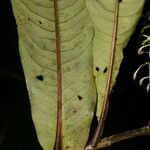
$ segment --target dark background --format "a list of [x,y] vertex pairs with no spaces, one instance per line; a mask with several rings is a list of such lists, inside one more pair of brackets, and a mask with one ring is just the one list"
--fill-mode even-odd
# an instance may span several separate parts
[[[18,46],[18,39],[15,21],[12,11],[11,5],[9,0],[1,0],[0,3],[0,150],[41,150],[40,146],[36,137],[36,133],[34,127],[31,116],[30,104],[29,103],[28,96],[21,64],[19,55]],[[147,124],[150,119],[150,107],[149,103],[150,99],[149,94],[145,90],[145,84],[141,88],[137,82],[133,82],[132,76],[137,67],[141,64],[147,60],[149,61],[147,56],[138,57],[137,53],[137,49],[140,45],[139,35],[140,31],[146,20],[147,19],[142,18],[138,25],[137,29],[124,52],[124,58],[121,65],[119,74],[117,78],[116,86],[113,93],[110,97],[110,108],[109,110],[104,133],[104,136],[106,136],[128,130],[141,127]],[[115,144],[111,147],[105,149],[110,150],[150,150],[150,137],[139,137]],[[150,4],[147,0],[144,13],[149,9],[150,11]],[[142,72],[143,74],[147,74],[147,70]]]

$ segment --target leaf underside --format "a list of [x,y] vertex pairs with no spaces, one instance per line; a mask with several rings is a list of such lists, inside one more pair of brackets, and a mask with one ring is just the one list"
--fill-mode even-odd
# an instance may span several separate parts
[[[86,5],[84,0],[75,1],[75,0],[64,0],[58,2],[59,10],[60,33],[61,39],[60,45],[61,47],[61,53],[62,91],[62,136],[63,138],[62,149],[83,149],[87,141],[91,122],[95,108],[96,96],[96,90],[94,80],[92,64],[92,50],[93,29],[87,12]],[[55,33],[54,3],[53,1],[21,0],[13,0],[12,2],[18,26],[19,35],[20,53],[30,97],[32,110],[32,115],[38,138],[42,146],[46,150],[52,150],[54,146],[56,133],[57,103],[57,73]],[[37,79],[38,75],[43,77],[43,82]]]
[[[98,117],[101,112],[106,85],[108,73],[107,72],[109,65],[110,52],[111,48],[112,40],[112,35],[114,18],[115,6],[115,1],[117,0],[87,0],[87,5],[89,12],[93,25],[95,28],[95,33],[93,41],[93,66],[94,74],[96,78],[96,84],[98,95],[97,115]],[[137,23],[140,17],[143,7],[145,0],[122,0],[119,5],[119,13],[118,26],[117,37],[115,55],[113,67],[112,83],[111,84],[112,86],[115,82],[115,79],[119,69],[122,58],[122,51],[123,49],[126,45],[135,29]],[[98,70],[96,69],[99,68]]]
[[[109,60],[112,33],[114,9],[115,0],[66,0],[56,1],[58,7],[58,11],[54,5],[54,0],[12,0],[13,9],[18,27],[20,55],[26,79],[27,87],[29,92],[32,114],[33,119],[39,141],[44,150],[52,150],[55,144],[57,123],[58,111],[57,107],[58,101],[58,93],[61,92],[63,98],[60,98],[62,105],[61,117],[62,125],[61,135],[62,141],[62,150],[83,150],[87,142],[89,131],[95,108],[97,94],[98,96],[98,114],[100,114],[104,95],[107,77],[107,71]],[[119,26],[117,40],[115,60],[113,74],[113,83],[117,74],[122,57],[122,50],[134,30],[141,13],[144,0],[123,0],[120,5]],[[56,25],[56,11],[57,11],[59,20],[59,31]],[[61,77],[61,84],[58,84],[58,76]],[[58,62],[61,57],[61,65],[59,69]],[[60,47],[60,53],[58,53],[58,44]],[[60,32],[59,33],[59,37],[57,37],[56,32]]]

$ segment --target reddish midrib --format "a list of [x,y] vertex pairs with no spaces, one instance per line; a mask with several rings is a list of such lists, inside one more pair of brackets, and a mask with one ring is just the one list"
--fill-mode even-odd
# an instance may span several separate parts
[[55,24],[55,28],[56,44],[56,53],[57,69],[57,120],[56,137],[54,150],[61,150],[62,136],[61,132],[62,126],[62,82],[61,65],[61,57],[60,40],[60,29],[59,25],[58,8],[58,0],[54,0],[54,10]]
[[107,115],[109,102],[109,98],[108,98],[110,93],[112,77],[113,73],[113,69],[115,57],[115,52],[116,52],[115,50],[117,34],[118,25],[119,9],[119,2],[121,2],[120,0],[116,0],[115,3],[115,12],[114,16],[113,31],[112,36],[111,49],[109,63],[108,74],[106,86],[105,91],[105,93],[102,106],[102,111],[99,118],[100,118],[98,124],[97,128],[96,129],[92,138],[91,143],[91,144],[94,149],[97,143],[97,141],[99,137],[101,138],[104,128],[105,124],[105,122]]

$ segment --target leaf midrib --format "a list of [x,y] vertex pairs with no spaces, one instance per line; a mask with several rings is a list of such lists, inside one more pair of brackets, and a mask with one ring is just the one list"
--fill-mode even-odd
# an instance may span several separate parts
[[56,136],[55,145],[54,149],[57,150],[61,150],[61,145],[62,141],[61,143],[62,137],[62,80],[61,63],[61,54],[60,41],[61,43],[60,36],[60,31],[58,11],[58,0],[54,0],[54,10],[55,26],[55,32],[56,48],[56,57],[57,73],[57,119]]

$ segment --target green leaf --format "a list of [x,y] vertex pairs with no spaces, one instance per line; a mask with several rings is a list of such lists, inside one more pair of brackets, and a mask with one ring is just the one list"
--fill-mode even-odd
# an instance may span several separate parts
[[[57,20],[54,15],[54,12],[57,13],[54,7],[54,2],[49,0],[12,0],[13,9],[16,19],[18,27],[20,53],[25,75],[31,103],[32,116],[35,126],[38,138],[44,150],[51,150],[53,149],[56,137],[56,129],[58,113],[57,112],[57,103],[59,94],[58,88],[62,88],[62,136],[62,149],[74,150],[76,149],[80,150],[84,149],[87,141],[91,123],[94,112],[96,100],[96,88],[93,73],[92,50],[92,44],[94,29],[91,24],[87,10],[85,0],[64,0],[58,1],[58,8],[60,35],[60,40],[62,41],[56,43],[55,31],[58,32],[58,28],[55,29],[55,23]],[[58,61],[56,57],[58,50],[56,46],[60,45],[61,53],[61,69],[58,69]],[[62,83],[62,87],[57,84],[58,80],[57,75],[60,76],[57,71],[61,71]]]
[[[114,19],[115,4],[116,0],[87,0],[87,5],[89,12],[93,25],[95,28],[95,33],[93,43],[93,58],[94,70],[94,74],[96,78],[96,84],[98,96],[97,115],[98,117],[101,112],[106,86],[107,79],[108,75],[109,62],[112,40],[112,34]],[[137,23],[141,15],[141,14],[145,0],[123,0],[120,2],[119,9],[119,13],[118,28],[115,55],[113,67],[113,72],[111,85],[115,84],[115,79],[117,74],[119,70],[120,64],[122,59],[123,49],[126,45],[135,29]]]
[[[32,115],[38,138],[40,143],[45,150],[52,150],[55,144],[55,150],[61,149],[61,143],[64,150],[83,150],[87,142],[92,119],[94,114],[97,94],[98,94],[98,114],[100,114],[105,90],[111,43],[115,0],[60,0],[12,0],[13,10],[18,27],[20,54],[25,76],[30,99]],[[114,66],[113,83],[119,67],[122,56],[121,55],[123,47],[124,47],[133,31],[140,16],[144,0],[122,0],[120,7],[120,11],[118,37],[116,48],[116,54]]]

